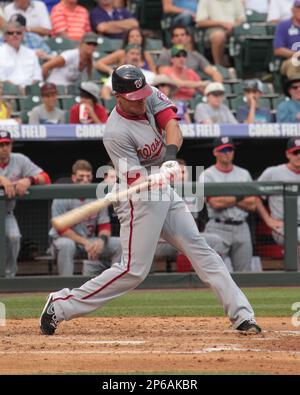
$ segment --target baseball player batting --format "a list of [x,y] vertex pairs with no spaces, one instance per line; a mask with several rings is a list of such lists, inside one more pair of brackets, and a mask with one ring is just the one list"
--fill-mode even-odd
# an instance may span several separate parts
[[[176,108],[170,100],[155,88],[147,85],[143,74],[139,68],[131,65],[124,65],[115,69],[112,75],[112,84],[117,103],[106,124],[103,141],[120,179],[125,177],[129,185],[143,182],[145,177],[139,169],[145,168],[149,174],[151,166],[157,166],[157,174],[151,175],[153,199],[129,199],[117,202],[115,207],[121,226],[120,235],[123,253],[121,261],[114,264],[98,276],[75,289],[64,289],[50,294],[40,317],[40,328],[43,335],[53,335],[58,325],[62,322],[91,312],[117,297],[137,287],[146,277],[151,267],[158,240],[160,236],[188,257],[200,279],[210,286],[216,294],[235,329],[248,333],[260,333],[261,329],[256,323],[253,310],[246,297],[234,282],[220,256],[208,246],[205,240],[200,234],[193,218],[183,201],[170,186],[168,182],[181,171],[175,157],[181,146],[183,138],[176,117]],[[126,170],[122,167],[126,161],[128,166]]]

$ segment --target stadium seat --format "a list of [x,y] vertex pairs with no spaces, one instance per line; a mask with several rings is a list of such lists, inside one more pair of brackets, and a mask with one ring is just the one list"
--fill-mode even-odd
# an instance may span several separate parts
[[41,97],[37,95],[32,95],[34,96],[20,97],[18,98],[19,106],[20,111],[29,111],[31,110],[38,105],[41,104]]
[[273,36],[269,34],[269,31],[266,25],[261,25],[245,23],[235,27],[233,31],[233,34],[230,38],[229,51],[230,55],[233,59],[237,74],[239,78],[243,78],[248,71],[253,72],[257,71],[262,72],[264,71],[269,72],[269,64],[273,56]]
[[77,97],[61,98],[59,100],[60,105],[61,109],[66,110],[64,111],[69,111],[71,107],[75,104],[79,103],[80,100],[78,96]]
[[113,52],[122,48],[123,42],[123,40],[119,39],[114,39],[106,37],[99,37],[98,40],[98,47],[97,45],[98,50],[106,54],[109,53]]
[[161,39],[157,39],[151,38],[147,37],[149,38],[146,38],[145,49],[149,51],[159,51],[163,49],[163,43]]
[[2,85],[2,95],[5,96],[17,97],[22,95],[22,93],[18,86],[8,82],[3,82]]
[[58,54],[66,50],[73,49],[78,47],[79,43],[78,41],[72,40],[66,38],[60,37],[55,37],[53,38],[51,37],[46,40],[46,42],[47,44],[53,52],[55,52]]
[[267,21],[267,14],[265,13],[260,13],[256,11],[251,9],[247,9],[246,12],[246,18],[248,23],[262,23]]

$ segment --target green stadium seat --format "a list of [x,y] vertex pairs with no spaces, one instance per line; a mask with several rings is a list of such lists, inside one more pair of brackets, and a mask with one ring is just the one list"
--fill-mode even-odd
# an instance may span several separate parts
[[22,93],[18,86],[10,83],[8,82],[3,82],[2,85],[2,95],[6,96],[17,97],[22,95]]
[[53,38],[51,37],[47,39],[46,42],[52,51],[57,53],[58,54],[66,50],[77,48],[79,46],[79,42],[74,40],[66,39],[68,38],[59,37],[55,37]]
[[163,49],[163,43],[161,39],[157,39],[151,38],[147,37],[149,38],[146,38],[145,49],[149,51],[158,51]]
[[35,95],[40,96],[40,88],[43,83],[41,82],[39,82],[32,85],[29,85],[25,87],[25,94],[30,96],[34,96]]
[[122,48],[123,44],[123,40],[119,39],[114,39],[106,37],[99,37],[98,40],[98,47],[97,45],[98,51],[99,51],[105,54],[113,52]]
[[257,23],[266,22],[267,20],[267,14],[265,13],[260,13],[256,11],[249,9],[247,9],[246,12],[246,18],[248,23]]
[[20,111],[29,111],[33,109],[35,107],[41,104],[41,97],[38,95],[32,95],[34,96],[20,97],[18,99],[19,107]]
[[273,35],[270,35],[269,31],[266,25],[244,23],[235,27],[232,36],[230,37],[229,50],[230,55],[233,59],[237,74],[239,78],[243,78],[247,72],[269,72],[269,65],[273,57]]
[[66,111],[69,111],[71,107],[75,104],[79,103],[80,100],[78,96],[77,97],[61,98],[59,99],[60,107],[60,108]]

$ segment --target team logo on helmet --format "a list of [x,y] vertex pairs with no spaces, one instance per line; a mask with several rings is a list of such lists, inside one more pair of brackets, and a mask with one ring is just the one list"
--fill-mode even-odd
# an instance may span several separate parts
[[221,140],[223,144],[225,144],[229,143],[229,138],[227,137],[222,137]]
[[136,80],[135,79],[134,83],[137,89],[141,88],[143,84],[143,82],[142,78],[140,78]]
[[295,140],[295,144],[296,146],[300,146],[300,139],[296,139],[298,140]]

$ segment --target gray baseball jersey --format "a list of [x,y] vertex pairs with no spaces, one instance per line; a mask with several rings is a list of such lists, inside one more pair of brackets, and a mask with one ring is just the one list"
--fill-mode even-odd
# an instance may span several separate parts
[[[91,238],[95,237],[98,226],[104,224],[109,224],[110,222],[107,207],[106,209],[101,210],[98,214],[88,218],[82,222],[72,227],[72,230],[81,236],[85,238]],[[58,216],[71,210],[91,202],[95,199],[55,199],[52,204],[52,217]],[[53,227],[50,230],[49,235],[53,238],[61,237]]]
[[[160,236],[188,257],[198,275],[205,283],[209,284],[217,295],[235,328],[242,322],[253,317],[254,313],[251,306],[245,296],[233,281],[220,256],[208,246],[205,240],[200,234],[191,213],[186,209],[186,205],[173,189],[168,186],[161,191],[157,190],[152,190],[154,199],[145,201],[134,199],[120,202],[115,206],[121,225],[120,236],[123,254],[120,262],[114,264],[97,277],[78,288],[72,290],[66,289],[53,293],[53,303],[56,317],[58,321],[69,320],[80,315],[88,313],[102,306],[109,301],[137,287],[147,276],[152,265],[157,244]],[[108,153],[117,171],[119,170],[119,158],[126,158],[130,166],[146,166],[148,171],[151,165],[158,166],[163,163],[165,151],[165,132],[156,126],[156,120],[162,125],[157,118],[165,116],[169,119],[175,115],[171,110],[167,110],[174,105],[154,87],[153,92],[147,99],[147,108],[146,117],[131,117],[123,113],[119,108],[113,110],[107,122],[104,134],[104,143]],[[155,199],[163,194],[162,198]],[[172,115],[166,115],[170,111]]]
[[[42,172],[43,170],[31,161],[29,158],[22,154],[18,153],[11,153],[9,163],[5,166],[0,168],[0,176],[3,176],[9,179],[13,183],[17,181],[22,178],[26,177],[35,176]],[[14,199],[6,202],[6,211],[9,212],[13,211],[16,203]]]
[[[203,181],[204,176],[204,183],[215,182],[224,182],[222,183],[231,182],[248,182],[253,180],[250,174],[247,170],[235,165],[234,165],[232,170],[229,172],[225,172],[221,171],[214,165],[205,170],[200,177],[200,181]],[[208,203],[208,210],[209,218],[218,218],[223,220],[227,219],[238,220],[244,220],[248,216],[247,212],[235,206],[227,208],[220,210],[214,210]]]
[[[282,164],[280,165],[266,168],[260,176],[257,181],[266,182],[278,181],[279,182],[293,182],[300,183],[300,174],[294,172],[288,168],[287,164]],[[269,205],[272,217],[275,219],[283,220],[283,199],[282,195],[276,195],[268,197]],[[300,198],[297,199],[298,205],[298,223],[300,223]]]

